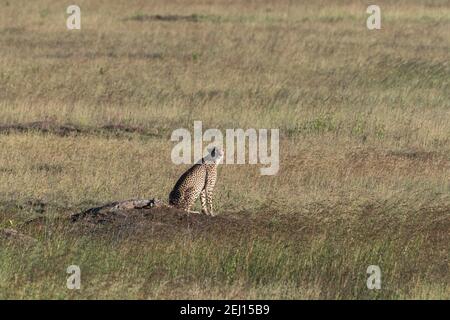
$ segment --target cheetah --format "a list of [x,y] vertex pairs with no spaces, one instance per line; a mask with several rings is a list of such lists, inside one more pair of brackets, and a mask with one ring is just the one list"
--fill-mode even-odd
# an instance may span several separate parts
[[169,196],[169,204],[173,206],[184,210],[190,213],[199,213],[190,210],[199,196],[200,196],[202,212],[204,214],[214,216],[212,201],[213,191],[216,182],[217,174],[217,167],[223,157],[223,151],[215,146],[214,148],[208,149],[208,155],[202,159],[183,174],[178,180]]

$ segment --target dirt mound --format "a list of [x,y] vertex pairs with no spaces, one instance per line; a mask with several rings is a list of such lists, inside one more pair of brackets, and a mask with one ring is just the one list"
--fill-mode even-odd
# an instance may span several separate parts
[[246,221],[233,215],[229,215],[209,216],[204,214],[190,213],[169,206],[156,199],[146,199],[144,200],[129,200],[107,204],[103,206],[89,209],[79,213],[71,214],[70,219],[74,229],[83,232],[100,232],[104,231],[109,233],[120,234],[126,236],[133,236],[145,234],[162,237],[170,237],[177,234],[188,234],[197,235],[205,233],[212,234],[221,234],[226,229],[227,234],[234,233],[242,234],[257,226],[248,219]]
[[312,231],[305,228],[304,221],[262,211],[256,215],[244,212],[234,213],[221,212],[217,217],[198,213],[188,213],[184,211],[167,205],[156,199],[145,199],[137,200],[128,200],[110,203],[68,215],[64,214],[52,218],[42,215],[33,218],[21,224],[21,231],[32,234],[43,231],[54,234],[69,232],[76,236],[87,235],[103,236],[113,239],[136,239],[141,240],[146,238],[167,239],[172,239],[179,236],[187,235],[191,237],[208,237],[228,239],[241,239],[245,237],[270,238],[276,233],[282,237],[294,239],[301,235]]

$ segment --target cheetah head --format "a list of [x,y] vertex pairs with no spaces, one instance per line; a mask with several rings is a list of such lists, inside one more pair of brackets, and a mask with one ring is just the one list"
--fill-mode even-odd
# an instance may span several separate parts
[[210,163],[219,164],[223,158],[224,154],[222,149],[218,147],[211,147],[213,148],[208,148],[208,154],[204,159],[206,163]]

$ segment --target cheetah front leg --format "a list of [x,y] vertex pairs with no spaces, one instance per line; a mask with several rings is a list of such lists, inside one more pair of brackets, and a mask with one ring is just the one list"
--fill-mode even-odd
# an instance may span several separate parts
[[201,212],[204,214],[208,214],[207,201],[207,196],[206,191],[207,190],[203,189],[200,194],[201,206]]
[[189,213],[198,214],[201,212],[192,210],[191,209],[195,203],[195,202],[198,197],[200,192],[197,190],[192,190],[191,188],[186,192],[185,201],[185,210]]
[[213,210],[213,188],[208,188],[206,191],[206,196],[207,210],[209,215],[214,216],[215,216],[215,214]]

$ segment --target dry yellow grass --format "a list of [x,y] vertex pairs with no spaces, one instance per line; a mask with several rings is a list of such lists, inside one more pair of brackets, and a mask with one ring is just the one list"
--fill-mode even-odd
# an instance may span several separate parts
[[[259,280],[254,273],[238,273],[225,285],[214,282],[213,270],[222,275],[221,262],[229,263],[210,251],[211,270],[202,270],[188,254],[177,252],[194,270],[190,279],[177,264],[162,273],[161,280],[141,279],[143,270],[152,263],[165,263],[165,254],[176,254],[182,239],[167,249],[140,248],[148,254],[159,253],[155,261],[145,261],[124,277],[120,268],[131,267],[127,242],[120,245],[120,253],[109,257],[110,245],[89,246],[60,236],[55,239],[36,234],[44,242],[43,256],[61,266],[49,267],[29,283],[26,266],[15,272],[17,247],[1,247],[0,288],[10,291],[3,297],[93,298],[101,287],[100,297],[184,298],[448,298],[448,250],[449,239],[444,230],[450,219],[450,7],[446,1],[378,1],[382,11],[382,31],[368,31],[365,26],[367,1],[162,1],[77,1],[82,13],[82,30],[66,30],[66,4],[57,0],[13,1],[0,0],[0,226],[16,225],[36,213],[25,208],[28,200],[45,202],[53,216],[114,200],[147,197],[166,198],[175,180],[187,168],[170,163],[171,131],[184,127],[192,130],[194,119],[203,121],[203,128],[280,128],[280,171],[277,176],[260,176],[258,165],[221,166],[215,201],[218,213],[256,216],[268,213],[283,219],[299,219],[308,227],[321,226],[322,230],[305,236],[307,244],[316,241],[324,248],[305,247],[304,255],[280,259],[281,246],[267,244],[268,257],[306,273],[309,278],[281,275],[266,267],[274,282]],[[102,276],[91,277],[91,287],[78,296],[58,286],[54,273],[65,268],[65,261],[77,258],[93,263],[94,257],[84,257],[83,249],[99,253],[98,260],[113,261],[122,266],[114,269],[115,285]],[[364,263],[375,258],[385,262],[394,286],[378,295],[366,292]],[[36,121],[77,128],[80,132],[64,135],[38,130],[12,130],[17,124],[24,127]],[[375,245],[388,248],[377,253],[369,243],[354,243],[351,237],[364,238],[365,232]],[[191,17],[173,22],[150,19],[156,14]],[[308,252],[312,255],[323,253],[323,264],[307,262]],[[405,242],[413,245],[415,254],[402,252]],[[343,230],[351,230],[342,241],[332,241]],[[211,242],[231,254],[235,249]],[[199,240],[193,244],[213,250]],[[92,272],[102,272],[102,267],[93,265]],[[348,271],[362,270],[359,276]],[[173,286],[180,286],[181,291],[172,291]],[[30,264],[40,262],[28,257]],[[264,261],[257,262],[264,271]]]

